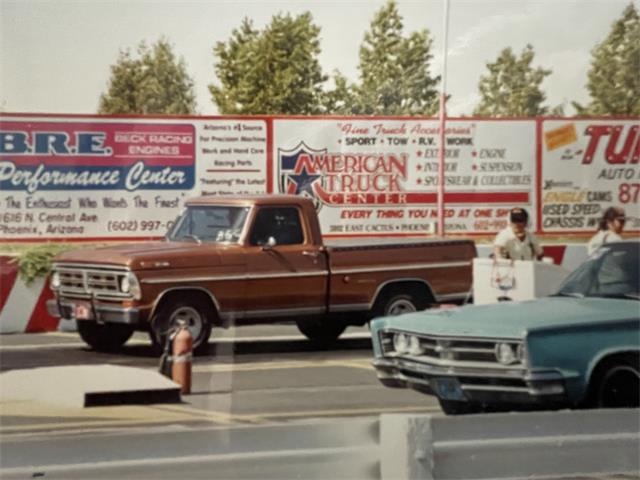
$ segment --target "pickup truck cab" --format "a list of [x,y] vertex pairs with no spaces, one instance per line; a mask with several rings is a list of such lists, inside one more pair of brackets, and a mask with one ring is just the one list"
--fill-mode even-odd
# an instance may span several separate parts
[[313,341],[325,343],[336,339],[348,325],[363,324],[375,317],[423,310],[436,303],[461,301],[468,295],[472,280],[472,260],[476,253],[474,242],[467,240],[417,239],[388,239],[348,240],[327,244],[323,242],[319,223],[312,201],[304,197],[284,195],[202,197],[190,199],[163,241],[74,250],[59,255],[54,261],[50,285],[56,297],[48,303],[49,312],[64,319],[76,320],[80,337],[93,348],[104,350],[114,349],[125,343],[135,330],[149,330],[153,343],[162,345],[167,334],[181,320],[188,324],[197,350],[206,346],[213,325],[225,327],[250,323],[295,321],[300,331]]

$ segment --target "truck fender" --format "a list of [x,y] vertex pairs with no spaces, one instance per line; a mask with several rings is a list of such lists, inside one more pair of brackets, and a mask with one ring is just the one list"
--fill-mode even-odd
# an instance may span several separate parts
[[424,285],[429,293],[433,301],[435,302],[435,298],[433,290],[427,281],[421,278],[400,278],[398,279],[394,279],[388,280],[380,284],[377,289],[373,297],[372,301],[369,305],[369,310],[371,310],[379,299],[380,296],[386,287],[391,287],[405,283],[419,283]]
[[212,293],[206,289],[201,287],[183,287],[175,287],[169,288],[161,292],[153,303],[153,307],[148,318],[152,321],[155,315],[156,311],[158,307],[166,296],[175,292],[188,290],[193,291],[198,291],[203,293],[209,298],[213,305],[215,309],[215,313],[219,316],[220,312],[220,304]]

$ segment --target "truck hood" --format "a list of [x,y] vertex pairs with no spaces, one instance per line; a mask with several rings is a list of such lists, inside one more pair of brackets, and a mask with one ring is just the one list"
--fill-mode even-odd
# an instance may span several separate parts
[[548,297],[529,301],[510,302],[488,305],[470,305],[457,308],[425,311],[394,317],[386,317],[376,320],[373,325],[374,329],[390,328],[436,336],[466,336],[484,338],[523,338],[528,331],[551,328],[567,327],[611,321],[638,318],[639,302],[635,300],[603,298]]
[[140,270],[213,266],[221,265],[220,251],[224,249],[232,249],[234,246],[215,244],[197,244],[193,242],[174,242],[158,241],[141,243],[73,250],[62,253],[54,258],[55,263],[84,263],[96,265],[111,265],[126,266],[133,270]]

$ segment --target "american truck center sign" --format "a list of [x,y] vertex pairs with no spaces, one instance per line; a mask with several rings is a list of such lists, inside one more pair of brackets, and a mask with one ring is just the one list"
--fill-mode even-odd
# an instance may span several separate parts
[[[430,118],[240,117],[188,117],[172,118],[73,116],[2,114],[0,122],[0,241],[95,240],[143,239],[163,236],[187,198],[195,196],[276,193],[297,194],[312,198],[319,213],[324,235],[330,236],[412,236],[433,233],[437,215],[438,161],[440,135],[438,121]],[[509,208],[520,205],[531,212],[531,228],[541,234],[579,235],[595,231],[598,219],[609,205],[622,205],[631,216],[640,217],[640,119],[495,119],[463,118],[447,120],[445,135],[445,222],[447,234],[490,236],[506,225]],[[640,232],[640,219],[631,220],[626,230]]]

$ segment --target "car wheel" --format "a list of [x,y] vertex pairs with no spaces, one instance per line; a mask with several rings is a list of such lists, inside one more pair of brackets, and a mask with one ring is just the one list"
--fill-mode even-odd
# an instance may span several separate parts
[[91,321],[77,321],[77,326],[78,332],[83,341],[95,350],[100,351],[114,351],[120,348],[127,342],[134,332],[133,326],[122,324],[101,324]]
[[376,310],[376,316],[394,316],[423,310],[428,307],[429,303],[427,300],[419,297],[414,293],[405,292],[401,293],[396,291],[389,294],[384,297]]
[[208,346],[208,342],[211,332],[211,323],[208,315],[206,306],[202,302],[194,301],[184,301],[180,300],[167,303],[160,308],[152,323],[150,335],[154,346],[161,351],[164,350],[168,335],[180,324],[185,323],[193,339],[193,349],[194,353],[199,354],[204,353]]
[[630,355],[608,360],[598,366],[592,377],[592,381],[590,385],[591,397],[588,406],[599,408],[636,408],[640,406],[640,357]]
[[297,320],[296,325],[301,333],[314,343],[320,346],[326,346],[331,344],[336,341],[339,336],[343,333],[346,328],[345,324],[339,321],[324,320],[316,319],[306,319],[302,320]]
[[439,403],[444,413],[448,415],[458,415],[467,414],[478,413],[482,411],[481,405],[469,402],[445,400],[438,398]]

